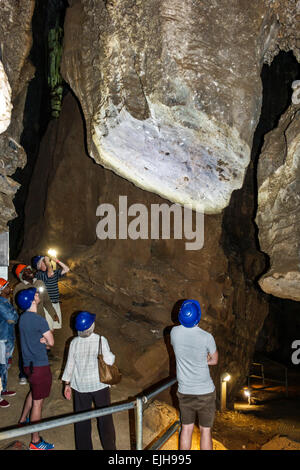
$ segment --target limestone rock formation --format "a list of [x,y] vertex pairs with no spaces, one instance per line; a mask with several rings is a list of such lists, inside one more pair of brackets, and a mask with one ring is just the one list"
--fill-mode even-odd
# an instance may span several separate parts
[[6,129],[2,128],[0,138],[0,203],[1,207],[0,222],[0,232],[7,231],[7,222],[16,217],[15,209],[12,201],[19,186],[10,176],[14,174],[17,168],[24,167],[26,160],[26,156],[24,150],[20,144],[20,138],[22,131],[23,114],[28,82],[33,76],[34,70],[33,66],[29,62],[28,57],[32,42],[31,29],[31,20],[35,4],[34,0],[29,0],[25,2],[11,2],[7,0],[1,1],[0,20],[0,32],[1,58],[5,75],[8,80],[9,87],[11,91],[11,101],[13,108],[9,125]]
[[[60,118],[49,125],[37,160],[26,203],[25,240],[21,261],[29,262],[32,255],[43,253],[52,245],[71,263],[71,272],[63,283],[64,307],[70,313],[81,308],[98,312],[98,325],[109,337],[125,374],[145,386],[153,382],[147,370],[152,367],[157,379],[163,378],[173,365],[167,330],[176,316],[176,301],[195,296],[203,307],[202,326],[215,335],[221,359],[213,374],[217,377],[225,370],[232,374],[231,393],[241,386],[248,370],[257,337],[268,311],[266,297],[255,285],[256,278],[265,268],[263,256],[256,250],[254,229],[251,218],[254,208],[253,167],[249,165],[253,134],[259,118],[261,105],[261,70],[263,62],[270,62],[279,49],[292,49],[298,58],[297,17],[299,3],[294,0],[203,0],[69,0],[65,18],[62,73],[80,103],[81,109],[71,93],[65,97]],[[1,0],[0,43],[4,45],[1,56],[12,92],[13,111],[10,125],[0,137],[1,167],[0,203],[3,208],[0,218],[0,231],[7,229],[7,221],[16,216],[12,202],[17,186],[9,177],[27,161],[20,143],[27,81],[32,78],[34,70],[28,59],[31,43],[31,21],[35,1],[14,2]],[[296,114],[285,127],[287,144],[269,166],[261,159],[259,202],[277,218],[275,237],[269,212],[258,216],[258,224],[267,228],[266,234],[261,230],[261,247],[270,255],[280,279],[297,275],[298,239],[292,238],[290,247],[281,240],[296,231],[298,210],[297,205],[298,184],[294,178],[298,170],[298,118]],[[128,205],[139,202],[149,209],[151,205],[172,202],[189,205],[205,214],[203,250],[187,252],[184,240],[118,239],[98,240],[96,236],[96,209],[101,202],[118,206],[119,195],[127,195]],[[273,237],[280,249],[287,248],[284,267],[276,247],[273,254]],[[277,191],[267,189],[270,180]],[[282,190],[281,177],[288,186]],[[285,222],[280,221],[281,213],[287,217]]]
[[11,101],[11,88],[8,81],[2,62],[0,60],[0,133],[2,133],[6,130],[10,123],[12,106]]
[[71,0],[66,14],[62,73],[81,103],[86,123],[89,153],[98,163],[124,177],[138,186],[179,204],[189,204],[197,211],[208,213],[219,213],[228,205],[232,192],[242,186],[250,155],[253,134],[258,121],[261,103],[261,90],[260,71],[266,53],[276,39],[278,23],[272,9],[265,3],[257,0],[250,2],[230,0],[196,2],[192,0],[186,0],[183,5],[181,0],[148,0],[144,1],[120,0],[99,1],[91,0]]
[[268,272],[262,276],[259,282],[263,290],[276,296],[300,301],[300,226],[299,222],[300,216],[300,106],[291,105],[281,119],[277,128],[267,134],[259,160],[258,173],[258,210],[256,220],[259,230],[259,238],[261,249],[270,256],[270,266]]
[[276,41],[271,44],[265,55],[265,61],[270,63],[275,55],[281,50],[286,51],[286,52],[291,50],[300,63],[300,44],[299,35],[300,13],[300,0],[267,0],[268,5],[270,6],[277,20],[277,32],[278,30]]

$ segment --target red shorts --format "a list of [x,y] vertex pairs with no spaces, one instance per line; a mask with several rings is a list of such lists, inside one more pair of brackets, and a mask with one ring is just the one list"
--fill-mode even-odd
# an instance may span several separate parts
[[52,383],[52,376],[49,364],[46,366],[33,366],[33,373],[30,372],[30,367],[24,367],[24,371],[28,378],[30,384],[32,395],[33,400],[39,400],[45,398],[47,398],[50,394],[51,387]]

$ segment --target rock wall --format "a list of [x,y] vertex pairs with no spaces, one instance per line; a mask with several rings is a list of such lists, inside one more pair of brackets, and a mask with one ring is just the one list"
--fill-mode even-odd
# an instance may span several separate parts
[[11,177],[19,167],[24,167],[26,163],[26,156],[24,150],[20,144],[20,136],[22,132],[22,126],[24,106],[28,82],[33,77],[34,69],[28,58],[32,42],[31,27],[31,20],[33,13],[35,2],[31,0],[24,2],[13,2],[1,0],[0,23],[1,60],[3,67],[3,73],[0,78],[7,77],[11,102],[12,110],[10,110],[10,116],[6,115],[6,120],[5,129],[1,128],[0,143],[0,203],[1,207],[0,220],[0,232],[8,231],[7,222],[16,216],[13,200],[15,194],[19,186]]
[[299,223],[300,211],[300,188],[299,184],[300,168],[300,144],[299,140],[300,130],[300,106],[292,105],[281,118],[276,129],[267,134],[259,160],[258,173],[258,209],[256,219],[259,230],[259,238],[261,249],[270,256],[270,266],[267,272],[261,278],[259,282],[263,290],[278,297],[294,300],[300,300],[299,288],[300,282],[300,271],[299,267],[300,253],[300,227]]
[[[205,216],[204,245],[202,250],[190,251],[185,249],[185,240],[130,240],[96,240],[96,228],[99,218],[95,214],[99,203],[111,203],[118,209],[119,195],[128,196],[128,207],[134,203],[144,204],[150,212],[151,204],[169,203],[154,194],[144,191],[122,178],[96,164],[87,156],[84,144],[84,127],[77,100],[69,92],[64,101],[60,119],[52,123],[44,138],[26,206],[25,244],[21,259],[27,263],[33,255],[44,252],[51,246],[56,247],[62,260],[70,259],[71,271],[61,286],[63,294],[63,310],[70,314],[80,309],[92,310],[98,313],[97,325],[110,339],[124,373],[144,387],[152,384],[174,372],[174,360],[169,342],[169,331],[177,318],[178,300],[186,298],[198,298],[203,310],[201,326],[214,334],[220,353],[220,363],[213,371],[217,387],[220,372],[227,370],[233,375],[232,392],[242,385],[255,345],[256,338],[268,312],[267,300],[255,287],[254,280],[264,265],[264,258],[256,251],[253,225],[250,215],[253,210],[252,173],[248,172],[247,183],[244,188],[236,193],[232,203],[224,214]],[[36,198],[38,188],[42,190]]]
[[[25,238],[22,258],[29,263],[31,255],[43,252],[51,245],[56,245],[63,257],[71,259],[72,271],[63,285],[66,307],[69,312],[84,308],[99,312],[98,325],[108,333],[125,373],[147,386],[173,366],[168,331],[179,299],[194,297],[199,299],[203,308],[202,326],[214,334],[220,351],[220,364],[214,370],[215,378],[226,369],[233,375],[232,393],[243,383],[258,334],[268,310],[266,298],[256,287],[255,279],[265,268],[264,256],[257,251],[252,220],[254,208],[253,166],[249,165],[253,134],[259,118],[261,103],[260,73],[263,62],[270,62],[279,49],[292,50],[299,57],[297,33],[299,2],[270,0],[205,0],[201,2],[172,0],[69,0],[65,23],[62,73],[79,101],[79,106],[71,93],[66,97],[60,119],[51,122],[43,141],[26,202]],[[31,20],[35,2],[11,2],[4,0],[1,4],[0,38],[2,63],[11,88],[13,109],[10,125],[0,137],[2,165],[0,194],[1,204],[0,231],[7,230],[7,222],[16,216],[12,201],[18,186],[9,176],[26,163],[26,157],[20,143],[26,87],[35,72],[28,59],[31,43]],[[127,195],[129,205],[140,202],[150,209],[150,205],[175,201],[205,212],[204,248],[198,251],[186,251],[184,240],[96,240],[96,209],[102,201],[118,207],[119,195]],[[299,253],[297,240],[293,238],[284,262],[272,244],[273,222],[268,211],[272,210],[278,221],[279,248],[286,231],[290,236],[297,223],[297,183],[292,180],[298,171],[297,134],[298,119],[296,114],[285,129],[287,145],[270,166],[261,161],[259,204],[267,204],[256,220],[265,217],[267,230],[260,233],[262,248],[277,265],[275,278],[294,276]],[[289,212],[287,223],[279,221],[288,195]],[[276,195],[267,187],[270,180],[279,191]],[[287,191],[281,190],[280,177],[288,183]]]
[[12,108],[11,99],[11,88],[9,84],[7,76],[4,69],[1,60],[0,62],[0,133],[2,133],[6,130],[10,123],[11,119],[11,112]]

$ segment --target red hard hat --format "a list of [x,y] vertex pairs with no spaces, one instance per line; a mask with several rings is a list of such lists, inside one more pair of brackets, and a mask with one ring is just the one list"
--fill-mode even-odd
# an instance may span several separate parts
[[21,264],[20,264],[16,267],[15,272],[16,276],[19,278],[21,277],[19,277],[21,273],[24,269],[25,267],[26,269],[27,265]]
[[0,279],[0,291],[7,285],[9,281],[5,280],[7,279],[1,278]]

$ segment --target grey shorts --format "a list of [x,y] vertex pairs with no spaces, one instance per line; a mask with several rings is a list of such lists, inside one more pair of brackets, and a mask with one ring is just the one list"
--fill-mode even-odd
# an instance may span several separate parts
[[194,423],[197,415],[200,427],[207,427],[211,428],[213,425],[215,415],[216,405],[216,389],[212,392],[207,394],[199,395],[193,395],[183,394],[177,391],[177,396],[179,401],[179,405],[181,417],[181,422],[186,425]]

